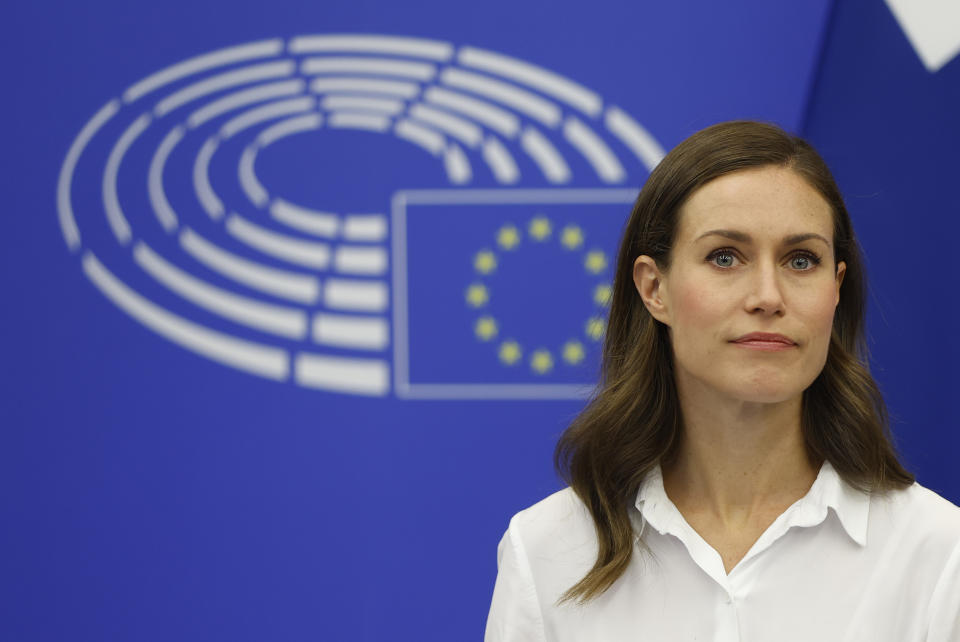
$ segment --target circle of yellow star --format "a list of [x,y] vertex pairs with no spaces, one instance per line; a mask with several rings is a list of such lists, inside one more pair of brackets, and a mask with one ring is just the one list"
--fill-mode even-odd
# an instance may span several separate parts
[[474,256],[474,267],[477,272],[481,274],[489,274],[495,270],[497,265],[496,255],[491,250],[482,250]]
[[538,349],[531,355],[530,364],[531,368],[538,374],[545,374],[553,368],[553,359],[551,354],[548,350],[542,349]]
[[576,340],[570,340],[564,344],[562,351],[562,357],[565,362],[574,365],[581,362],[585,357],[585,351],[582,343]]
[[505,250],[512,250],[520,243],[520,234],[518,229],[512,225],[504,225],[497,231],[497,242],[498,246]]
[[602,318],[594,316],[587,320],[585,328],[586,335],[591,339],[597,341],[601,339],[605,330],[605,324]]
[[484,316],[477,320],[474,327],[475,333],[478,338],[483,341],[488,341],[494,338],[497,334],[498,328],[496,320],[490,316]]
[[595,274],[602,272],[607,266],[607,258],[605,253],[600,250],[594,250],[587,253],[584,264],[588,272]]
[[545,241],[550,235],[552,231],[550,220],[543,216],[537,216],[532,219],[529,225],[529,233],[531,237],[537,241]]
[[606,284],[600,284],[595,287],[593,295],[594,301],[597,305],[603,306],[607,306],[610,304],[612,293],[612,287]]
[[490,297],[489,292],[485,285],[478,283],[474,283],[469,286],[466,291],[466,300],[469,305],[477,308],[482,307],[488,302]]
[[498,356],[501,362],[507,365],[513,365],[522,357],[522,351],[520,346],[515,340],[508,340],[501,343],[498,350]]
[[560,243],[569,250],[575,250],[582,246],[584,238],[583,233],[580,227],[575,225],[566,225],[561,232]]

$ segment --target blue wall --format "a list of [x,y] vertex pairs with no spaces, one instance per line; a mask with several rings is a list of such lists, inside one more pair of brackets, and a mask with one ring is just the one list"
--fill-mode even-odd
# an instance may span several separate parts
[[[887,5],[879,0],[821,0],[788,6],[759,1],[542,3],[234,2],[207,0],[140,5],[103,0],[95,3],[23,3],[7,10],[1,47],[8,63],[2,186],[6,207],[3,265],[3,394],[0,398],[1,637],[34,640],[448,640],[480,637],[495,574],[495,546],[511,514],[560,487],[549,464],[555,439],[578,410],[597,370],[598,325],[619,227],[657,155],[703,126],[731,118],[767,119],[809,136],[829,160],[848,199],[872,277],[870,324],[875,373],[890,403],[899,444],[920,481],[958,502],[956,392],[958,267],[951,247],[958,231],[956,190],[960,62],[925,68]],[[208,78],[256,66],[264,73],[173,105],[164,99]],[[137,82],[177,63],[251,43],[246,59],[200,58],[209,65],[164,77],[147,90]],[[240,130],[236,116],[283,100],[290,110]],[[219,99],[267,85],[216,115],[197,111]],[[377,95],[343,89],[343,78],[381,82]],[[294,118],[300,133],[271,140],[270,127]],[[514,88],[509,97],[475,81],[478,75]],[[200,165],[222,210],[196,185]],[[375,74],[342,58],[377,60]]]

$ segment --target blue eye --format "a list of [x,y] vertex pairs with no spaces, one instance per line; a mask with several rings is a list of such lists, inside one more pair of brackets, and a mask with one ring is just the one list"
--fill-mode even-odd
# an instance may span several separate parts
[[711,253],[706,259],[718,267],[725,268],[732,267],[736,259],[732,251],[727,249],[718,249]]
[[733,264],[734,258],[731,254],[726,253],[717,254],[714,258],[714,262],[719,266],[724,267],[728,267]]
[[812,269],[821,263],[821,259],[814,254],[807,252],[803,252],[795,255],[790,261],[791,267],[800,271],[807,271]]

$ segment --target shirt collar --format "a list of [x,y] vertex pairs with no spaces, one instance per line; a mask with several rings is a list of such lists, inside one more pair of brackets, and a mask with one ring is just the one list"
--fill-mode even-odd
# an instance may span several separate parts
[[[808,493],[787,510],[795,512],[794,526],[814,526],[826,519],[828,509],[833,509],[848,536],[860,546],[866,546],[870,495],[852,487],[843,480],[829,462],[825,461]],[[646,476],[637,493],[635,505],[642,518],[641,528],[647,523],[660,532],[677,534],[685,522],[679,511],[666,494],[663,483],[662,470],[658,463]]]

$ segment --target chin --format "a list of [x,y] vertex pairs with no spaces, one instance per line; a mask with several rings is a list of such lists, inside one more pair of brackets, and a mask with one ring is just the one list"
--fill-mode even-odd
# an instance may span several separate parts
[[755,389],[747,391],[741,391],[733,396],[746,403],[767,404],[773,404],[782,403],[793,399],[800,395],[802,391],[793,390],[787,391],[780,389],[773,389],[769,388],[760,390]]
[[735,389],[730,391],[732,396],[745,402],[770,404],[779,403],[793,399],[801,395],[806,386],[791,377],[788,381],[774,373],[766,372],[750,377],[742,382]]

